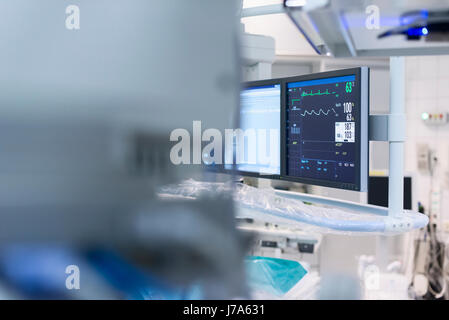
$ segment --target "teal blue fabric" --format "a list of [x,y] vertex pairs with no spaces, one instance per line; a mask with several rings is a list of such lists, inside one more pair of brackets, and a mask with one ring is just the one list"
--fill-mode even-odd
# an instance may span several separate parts
[[267,257],[249,256],[245,258],[245,265],[250,288],[254,290],[264,291],[277,296],[282,296],[287,292],[305,276],[307,272],[299,262],[295,261],[273,258]]

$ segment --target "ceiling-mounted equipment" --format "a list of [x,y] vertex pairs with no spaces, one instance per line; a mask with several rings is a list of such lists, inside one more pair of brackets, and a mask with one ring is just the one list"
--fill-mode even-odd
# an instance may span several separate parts
[[395,35],[405,35],[407,40],[419,40],[423,38],[427,41],[433,42],[444,41],[449,41],[449,10],[443,11],[435,11],[420,10],[414,11],[407,12],[401,15],[399,20],[400,24],[399,26],[381,33],[378,37],[379,39]]
[[[288,16],[318,54],[323,55],[331,55],[335,57],[376,56],[434,55],[449,54],[449,6],[447,2],[432,0],[427,1],[405,0],[400,2],[385,0],[369,0],[365,1],[355,0],[308,1],[301,5],[294,5],[296,1],[284,0],[284,9]],[[389,37],[395,34],[401,34],[406,36]]]

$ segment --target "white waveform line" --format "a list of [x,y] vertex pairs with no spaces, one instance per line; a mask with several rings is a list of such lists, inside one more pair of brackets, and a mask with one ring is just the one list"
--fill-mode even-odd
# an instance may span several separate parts
[[309,115],[315,114],[315,115],[319,116],[321,113],[327,116],[330,112],[331,111],[333,111],[336,115],[337,113],[334,108],[329,109],[326,111],[320,108],[318,112],[318,113],[314,110],[309,111],[305,110],[304,113],[300,114],[300,115],[304,117],[306,114]]

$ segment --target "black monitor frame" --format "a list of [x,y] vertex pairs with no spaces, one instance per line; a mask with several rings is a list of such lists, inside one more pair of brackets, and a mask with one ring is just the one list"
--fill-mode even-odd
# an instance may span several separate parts
[[[282,98],[281,105],[281,172],[280,179],[283,180],[321,186],[355,191],[366,192],[368,188],[369,152],[369,139],[368,135],[369,129],[369,68],[365,67],[354,68],[325,72],[293,77],[284,78],[281,88],[281,94]],[[355,183],[346,183],[308,178],[287,176],[286,136],[287,88],[287,83],[346,76],[355,74],[356,80],[360,84],[356,99],[360,108],[356,121],[359,125],[356,126],[356,167],[357,169]]]
[[[288,181],[320,186],[363,192],[368,192],[369,151],[369,139],[368,135],[369,131],[369,83],[370,79],[369,68],[365,67],[354,68],[324,72],[292,77],[270,79],[257,81],[245,82],[242,86],[241,90],[252,87],[280,84],[281,88],[280,114],[280,174],[264,174],[237,170],[237,164],[226,165],[223,160],[223,165],[214,165],[214,172],[231,173],[242,176]],[[291,82],[296,82],[344,76],[355,75],[356,81],[360,83],[358,94],[356,99],[359,104],[360,108],[356,121],[361,125],[356,126],[356,149],[356,165],[359,169],[356,173],[356,179],[355,183],[346,183],[316,179],[287,176],[287,169],[286,144],[286,123],[287,101],[287,84]],[[232,166],[232,169],[226,168],[226,166]],[[240,123],[240,116],[236,122]]]

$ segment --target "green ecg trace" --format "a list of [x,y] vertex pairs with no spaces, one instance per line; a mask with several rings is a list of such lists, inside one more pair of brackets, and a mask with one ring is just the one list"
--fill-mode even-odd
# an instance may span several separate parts
[[[336,94],[336,92],[329,92],[329,89],[326,89],[326,91],[322,92],[319,90],[318,91],[314,93],[313,91],[307,92],[302,92],[301,97],[312,96],[316,96],[327,95]],[[300,97],[299,99],[292,99],[292,103],[294,103],[296,101],[301,101]],[[338,95],[337,96],[338,98]]]
[[302,97],[307,96],[325,95],[335,94],[337,92],[329,92],[329,88],[328,90],[327,88],[325,92],[321,92],[319,89],[318,92],[314,93],[312,92],[314,91],[307,92],[303,92],[301,95]]

